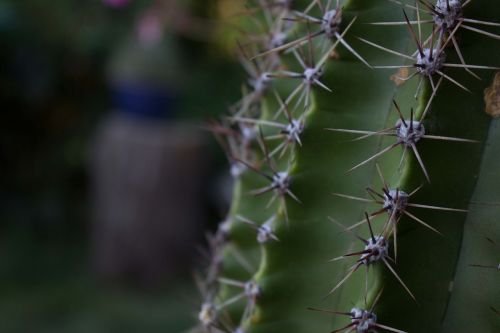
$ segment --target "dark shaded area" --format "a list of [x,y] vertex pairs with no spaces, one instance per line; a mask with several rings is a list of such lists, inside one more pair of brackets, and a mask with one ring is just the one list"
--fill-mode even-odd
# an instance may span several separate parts
[[[209,134],[196,129],[207,118],[223,112],[229,101],[235,100],[239,89],[240,71],[221,46],[198,38],[170,23],[175,10],[183,9],[179,16],[197,17],[203,21],[216,19],[217,1],[197,2],[179,1],[183,6],[169,6],[173,1],[137,1],[63,0],[1,0],[0,5],[0,94],[2,113],[0,128],[0,318],[2,332],[177,332],[190,327],[196,308],[197,297],[188,271],[197,257],[195,246],[203,240],[202,231],[219,219],[221,199],[213,196],[218,167],[224,163],[223,157],[207,159],[215,149]],[[116,117],[127,120],[131,125],[126,138],[150,137],[150,126],[186,128],[183,133],[194,133],[203,154],[199,156],[199,181],[191,191],[196,196],[199,220],[191,230],[190,243],[184,245],[175,262],[166,262],[167,252],[159,256],[157,266],[169,265],[168,269],[160,269],[147,279],[141,278],[140,268],[109,275],[103,273],[96,261],[104,250],[95,244],[96,220],[100,219],[98,202],[106,204],[108,199],[99,199],[105,185],[95,183],[97,170],[116,160],[95,162],[95,152],[100,146],[98,134]],[[171,200],[180,200],[178,207],[191,205],[180,195]],[[162,49],[156,58],[147,53],[156,48]],[[137,171],[124,167],[125,178]],[[156,72],[161,77],[160,84],[150,78]],[[160,251],[177,251],[166,243]],[[151,209],[152,213],[165,206],[160,202]],[[171,174],[164,177],[167,182],[177,177]],[[169,59],[179,59],[179,63],[169,62]],[[118,148],[111,146],[110,151],[116,152]],[[143,157],[147,166],[149,157]]]

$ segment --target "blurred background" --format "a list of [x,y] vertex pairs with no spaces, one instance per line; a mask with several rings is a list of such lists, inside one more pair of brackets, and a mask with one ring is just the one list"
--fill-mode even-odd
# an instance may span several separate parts
[[0,332],[169,332],[184,332],[193,325],[200,302],[192,277],[192,270],[203,261],[204,234],[224,217],[228,204],[228,183],[224,156],[203,124],[208,119],[222,114],[230,104],[238,99],[243,74],[233,54],[235,29],[231,22],[244,0],[0,0],[0,96],[1,100],[0,145]]

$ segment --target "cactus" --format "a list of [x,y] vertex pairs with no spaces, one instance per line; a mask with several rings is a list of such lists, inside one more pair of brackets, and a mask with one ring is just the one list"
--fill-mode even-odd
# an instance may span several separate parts
[[268,1],[259,1],[251,10],[251,21],[262,20],[258,27],[270,29],[263,34],[246,36],[257,43],[242,45],[240,55],[251,78],[241,101],[232,106],[230,116],[210,126],[228,154],[235,183],[231,211],[210,241],[211,257],[208,272],[200,283],[203,299],[198,330],[204,332],[406,332],[496,332],[500,330],[497,254],[500,229],[496,217],[500,200],[498,149],[500,130],[491,116],[498,107],[498,79],[492,70],[499,62],[498,23],[483,24],[500,17],[500,7],[490,1],[428,1],[351,0],[338,5],[333,1]]

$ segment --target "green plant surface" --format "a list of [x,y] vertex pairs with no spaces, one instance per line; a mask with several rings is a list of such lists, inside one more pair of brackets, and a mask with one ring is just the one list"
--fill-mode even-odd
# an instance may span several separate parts
[[[488,308],[498,306],[498,284],[494,283],[494,271],[479,272],[468,264],[490,262],[496,266],[494,250],[483,234],[499,239],[492,206],[472,205],[471,201],[498,202],[498,178],[495,172],[495,146],[485,146],[484,142],[493,142],[497,134],[496,125],[484,112],[483,90],[490,84],[493,73],[489,71],[478,72],[482,80],[477,80],[460,68],[446,72],[472,91],[467,92],[444,80],[424,122],[428,134],[479,140],[475,143],[424,140],[418,143],[418,150],[431,177],[431,183],[427,183],[417,160],[408,152],[406,162],[398,169],[402,151],[399,147],[377,159],[385,179],[394,188],[399,188],[409,193],[418,187],[423,187],[409,200],[413,203],[462,209],[470,208],[468,213],[409,208],[410,212],[439,231],[441,236],[404,216],[398,225],[397,262],[392,266],[415,296],[414,302],[390,272],[378,263],[370,270],[367,300],[365,305],[365,268],[361,268],[331,296],[327,294],[345,275],[355,260],[328,262],[332,258],[363,249],[363,244],[351,234],[329,221],[328,217],[348,226],[363,219],[365,211],[372,212],[381,207],[333,196],[332,192],[355,196],[366,197],[365,187],[382,188],[374,162],[346,174],[350,168],[392,143],[395,139],[377,136],[354,142],[350,134],[326,131],[325,127],[376,131],[393,126],[398,118],[391,101],[396,99],[407,119],[411,108],[415,108],[419,117],[430,97],[430,86],[426,83],[422,96],[416,101],[413,96],[416,88],[415,80],[398,87],[390,78],[396,70],[372,70],[341,49],[339,59],[329,61],[322,80],[333,92],[313,88],[314,104],[307,117],[302,147],[296,147],[292,159],[292,190],[302,202],[286,199],[289,220],[286,224],[277,204],[265,209],[269,196],[253,198],[247,192],[266,184],[260,175],[246,174],[236,186],[231,216],[242,215],[254,221],[263,221],[278,210],[280,221],[275,231],[280,241],[263,245],[261,258],[253,234],[247,225],[232,221],[231,239],[252,262],[260,266],[254,278],[262,288],[255,315],[245,324],[246,332],[258,333],[275,332],[329,332],[351,322],[348,317],[325,314],[306,310],[310,306],[348,313],[353,306],[370,308],[380,291],[381,296],[375,309],[379,323],[408,332],[498,332],[498,315]],[[357,15],[357,20],[346,40],[371,64],[403,65],[405,61],[362,43],[354,37],[358,36],[401,52],[413,52],[415,47],[406,27],[374,27],[366,23],[377,21],[402,21],[401,7],[384,0],[371,1],[353,0],[344,4],[344,25]],[[498,42],[468,31],[459,31],[458,36],[462,52],[468,63],[490,65],[498,64]],[[500,7],[491,2],[475,0],[467,8],[466,15],[479,20],[493,21],[500,16]],[[245,274],[235,261],[228,261],[223,275],[244,278]],[[379,233],[387,216],[373,219],[374,230]],[[369,235],[367,225],[354,230],[366,239]],[[450,50],[447,62],[458,63],[459,59]],[[223,298],[231,297],[230,288],[223,288]],[[232,312],[235,319],[241,310]],[[283,169],[287,162],[280,161]]]
[[[500,229],[498,221],[499,208],[497,206],[500,201],[500,179],[497,174],[500,167],[498,156],[500,149],[500,130],[498,120],[491,122],[485,149],[482,158],[481,167],[477,177],[477,183],[471,200],[470,211],[465,222],[463,239],[459,259],[457,263],[453,289],[446,314],[443,321],[443,332],[456,332],[460,331],[481,332],[496,332],[500,330],[500,323],[498,319],[498,314],[500,295],[498,288],[498,239],[500,239]],[[490,267],[475,267],[471,265],[481,265]]]

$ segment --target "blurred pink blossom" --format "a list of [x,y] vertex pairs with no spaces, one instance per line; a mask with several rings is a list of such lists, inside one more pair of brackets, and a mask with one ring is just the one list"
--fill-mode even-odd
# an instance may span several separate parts
[[163,37],[164,31],[164,23],[162,18],[154,11],[150,11],[144,15],[140,18],[137,27],[137,32],[139,40],[144,44],[149,45],[153,45],[159,43]]
[[111,7],[118,8],[124,7],[130,3],[130,0],[102,0],[104,4],[105,4]]

